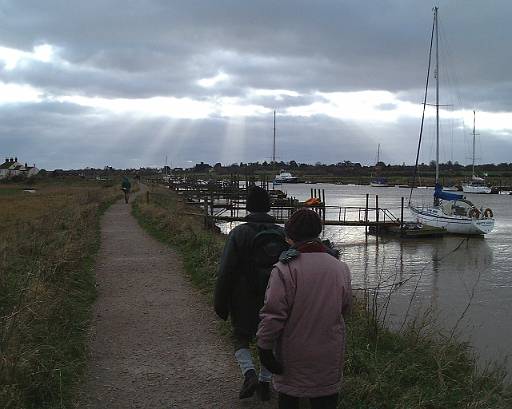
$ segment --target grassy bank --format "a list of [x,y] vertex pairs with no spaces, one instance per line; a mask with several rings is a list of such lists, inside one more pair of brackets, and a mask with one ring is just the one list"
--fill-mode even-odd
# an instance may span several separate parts
[[[498,371],[476,371],[476,362],[467,345],[427,331],[425,326],[418,320],[405,327],[401,332],[391,332],[376,322],[374,308],[369,308],[364,300],[357,304],[348,324],[348,340],[345,370],[345,382],[339,408],[390,408],[416,409],[453,408],[490,408],[503,409],[512,407],[512,390],[503,380],[504,374]],[[140,223],[154,236],[178,249],[183,255],[188,273],[195,284],[211,295],[219,260],[225,237],[204,229],[201,216],[192,216],[194,210],[186,207],[175,194],[166,190],[156,188],[150,193],[150,203],[140,199],[134,204],[133,211]]]
[[0,188],[0,340],[0,408],[60,408],[71,407],[73,389],[82,374],[85,362],[85,345],[91,307],[95,297],[95,282],[92,270],[93,258],[99,247],[99,216],[118,195],[117,189],[96,183],[70,180],[65,184],[40,181],[34,193],[23,192],[23,185],[12,185]]

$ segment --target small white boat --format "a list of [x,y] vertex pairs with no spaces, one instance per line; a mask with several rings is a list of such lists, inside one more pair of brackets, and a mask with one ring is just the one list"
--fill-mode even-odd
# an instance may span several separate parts
[[462,184],[462,188],[464,193],[488,194],[491,193],[491,188],[486,185],[484,178],[476,176],[475,171],[475,137],[476,139],[475,122],[476,114],[473,110],[474,117],[473,126],[473,145],[472,168],[472,178],[468,181]]
[[484,179],[480,177],[473,175],[471,179],[467,182],[463,184],[462,183],[463,192],[466,193],[487,194],[491,193],[491,188],[487,186]]
[[289,183],[298,183],[298,177],[292,175],[291,173],[281,170],[280,174],[276,176],[274,180],[274,184]]

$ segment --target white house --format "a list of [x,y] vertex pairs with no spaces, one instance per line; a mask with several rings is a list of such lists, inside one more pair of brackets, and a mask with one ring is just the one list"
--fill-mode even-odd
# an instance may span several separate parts
[[29,177],[36,175],[40,171],[34,166],[29,166],[25,163],[24,165],[18,162],[18,158],[5,158],[5,162],[0,165],[0,179],[9,178],[20,175],[22,176]]

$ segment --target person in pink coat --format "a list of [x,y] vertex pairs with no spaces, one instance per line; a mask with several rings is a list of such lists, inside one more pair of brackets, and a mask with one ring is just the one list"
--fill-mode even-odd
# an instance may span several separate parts
[[285,231],[292,248],[283,253],[271,274],[265,296],[265,303],[260,312],[261,319],[257,333],[257,343],[262,364],[275,374],[273,378],[273,387],[279,394],[279,409],[299,408],[299,398],[309,398],[312,409],[336,409],[339,390],[342,382],[346,332],[344,319],[350,311],[352,303],[351,276],[347,264],[336,259],[330,250],[318,238],[322,228],[320,219],[314,211],[307,209],[300,209],[293,214],[285,225]]

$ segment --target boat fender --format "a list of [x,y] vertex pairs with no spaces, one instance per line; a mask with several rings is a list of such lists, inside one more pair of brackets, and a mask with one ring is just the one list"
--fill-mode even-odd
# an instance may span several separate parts
[[310,198],[303,203],[308,206],[316,206],[320,204],[321,203],[319,199],[317,198],[312,197]]
[[486,208],[483,213],[484,218],[493,218],[493,212],[490,208]]
[[478,219],[480,215],[480,211],[476,208],[472,208],[468,213],[469,217]]

